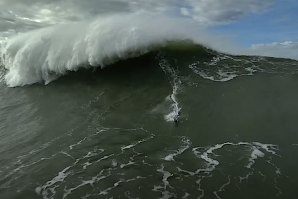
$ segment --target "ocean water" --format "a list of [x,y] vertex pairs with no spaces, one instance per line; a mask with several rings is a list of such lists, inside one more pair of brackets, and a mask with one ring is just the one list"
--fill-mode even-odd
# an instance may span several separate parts
[[[298,122],[298,62],[293,60],[253,56],[234,56],[218,52],[190,40],[173,40],[160,43],[166,32],[140,43],[139,32],[130,37],[120,37],[122,43],[94,40],[95,34],[87,37],[94,41],[92,46],[85,45],[86,40],[78,40],[70,45],[58,45],[62,40],[56,41],[56,35],[47,29],[18,36],[5,42],[2,46],[0,80],[0,198],[45,198],[216,198],[252,198],[256,199],[271,198],[296,198],[298,194],[297,186],[298,180]],[[82,36],[76,35],[65,42],[70,42]],[[98,51],[97,46],[103,47]]]

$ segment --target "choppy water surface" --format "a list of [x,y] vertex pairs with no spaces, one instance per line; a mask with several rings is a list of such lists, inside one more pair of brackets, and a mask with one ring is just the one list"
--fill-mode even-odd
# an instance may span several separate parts
[[[2,80],[0,88],[0,198],[189,198],[295,198],[297,194],[298,173],[297,169],[298,145],[298,91],[298,62],[289,60],[255,57],[239,57],[224,55],[199,48],[195,50],[162,49],[137,58],[119,62],[113,66],[103,70],[69,73],[46,86],[39,84],[24,87],[8,88]],[[3,81],[4,70],[0,76]]]

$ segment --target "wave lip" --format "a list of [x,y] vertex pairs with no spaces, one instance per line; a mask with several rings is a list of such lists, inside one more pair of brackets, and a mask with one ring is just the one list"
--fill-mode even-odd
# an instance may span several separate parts
[[21,34],[7,40],[2,46],[1,55],[2,63],[7,71],[5,78],[7,85],[13,87],[42,82],[46,84],[69,71],[75,71],[80,68],[97,67],[103,67],[119,60],[134,57],[145,53],[157,46],[161,46],[169,40],[182,40],[194,38],[192,28],[191,21],[183,19],[170,18],[166,16],[152,16],[154,14],[134,13],[132,14],[122,14],[100,17],[90,22],[82,22],[64,25],[59,25],[33,31]]

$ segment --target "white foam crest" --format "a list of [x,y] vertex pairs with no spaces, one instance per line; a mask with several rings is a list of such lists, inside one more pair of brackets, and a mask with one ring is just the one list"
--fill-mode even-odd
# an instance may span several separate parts
[[147,13],[115,14],[111,16],[102,16],[90,22],[79,22],[70,24],[58,25],[21,34],[8,39],[3,46],[1,52],[1,57],[3,64],[8,71],[5,77],[6,82],[8,86],[19,86],[41,82],[48,83],[69,71],[75,71],[82,67],[102,67],[118,60],[136,56],[147,52],[155,45],[160,45],[169,40],[175,40],[190,39],[194,38],[194,29],[191,20],[165,16]]

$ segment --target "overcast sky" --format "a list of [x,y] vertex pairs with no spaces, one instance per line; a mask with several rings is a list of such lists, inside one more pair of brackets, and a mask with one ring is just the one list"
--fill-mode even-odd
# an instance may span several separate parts
[[259,54],[277,56],[279,55],[286,56],[288,52],[294,53],[298,52],[298,0],[0,0],[0,31],[2,35],[9,35],[14,32],[23,32],[34,29],[55,24],[92,19],[98,15],[125,12],[137,12],[142,11],[164,13],[177,17],[194,19],[200,27],[203,26],[213,33],[227,36],[242,48],[249,48]]

